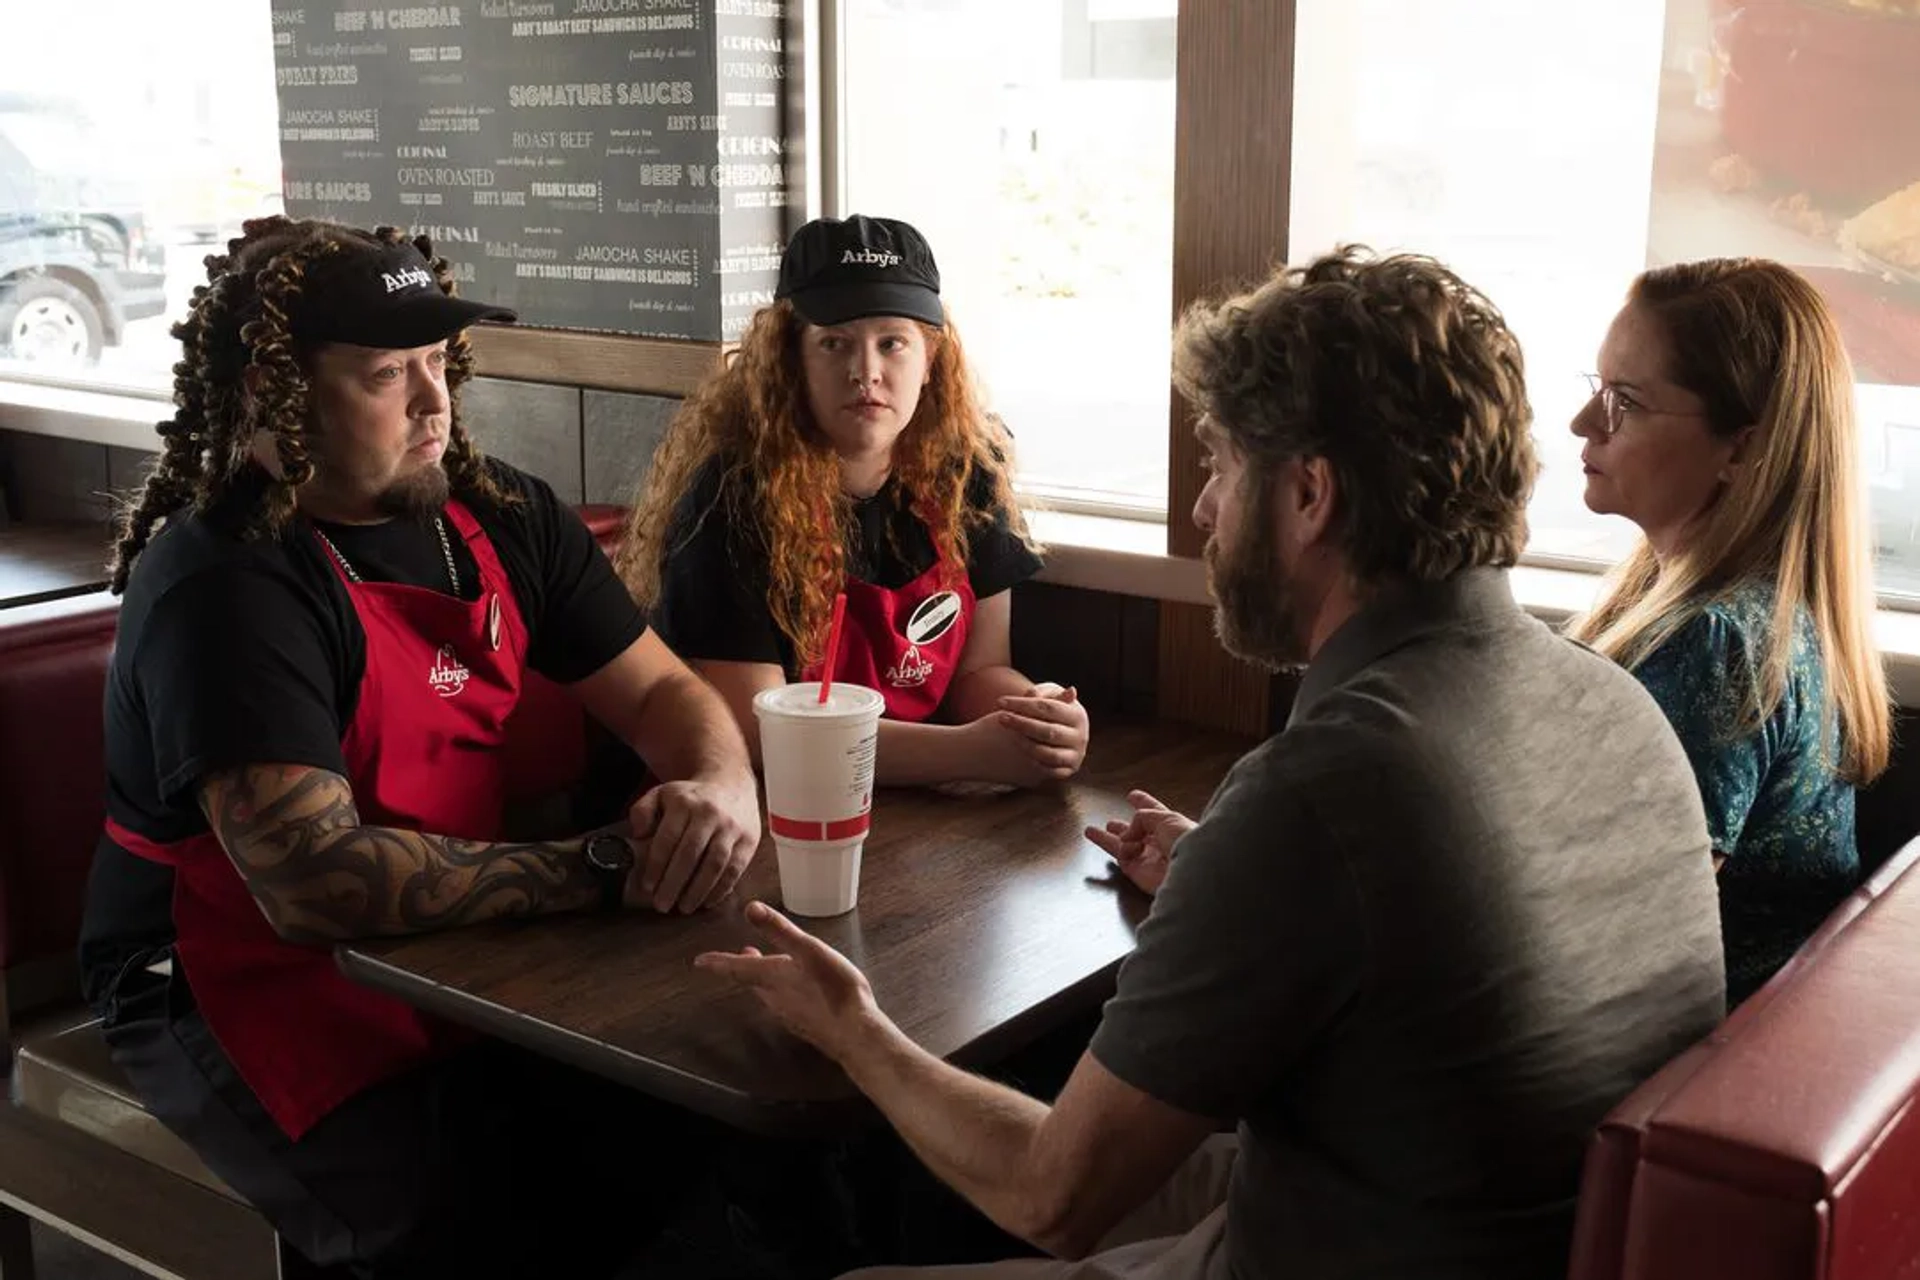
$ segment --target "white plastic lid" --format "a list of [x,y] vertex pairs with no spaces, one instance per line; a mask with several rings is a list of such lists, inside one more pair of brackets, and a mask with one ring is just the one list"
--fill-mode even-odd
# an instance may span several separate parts
[[753,706],[757,715],[831,723],[860,721],[878,717],[885,709],[884,698],[876,691],[858,684],[836,683],[832,686],[826,703],[819,702],[819,682],[801,682],[763,691],[754,697]]

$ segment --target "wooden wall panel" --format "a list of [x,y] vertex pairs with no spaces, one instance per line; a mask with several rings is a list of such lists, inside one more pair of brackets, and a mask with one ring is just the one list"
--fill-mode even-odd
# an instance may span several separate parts
[[1076,686],[1092,717],[1096,735],[1103,719],[1114,711],[1130,716],[1150,716],[1156,713],[1160,601],[1034,581],[1014,587],[1014,612],[1011,641],[1014,665],[1032,679]]
[[477,325],[469,331],[478,374],[488,377],[563,384],[580,387],[681,397],[691,393],[714,367],[723,349],[720,343],[666,340],[605,333],[526,328],[497,325]]
[[[1194,299],[1258,279],[1287,256],[1296,0],[1181,0],[1177,23],[1176,137],[1173,290],[1176,314]],[[1161,609],[1159,697],[1160,714],[1188,722],[1264,734],[1269,718],[1269,676],[1228,656],[1215,641],[1208,608],[1170,604]],[[1189,407],[1174,396],[1170,440],[1168,550],[1173,555],[1198,556],[1205,541],[1188,516],[1202,484]]]
[[1159,714],[1169,718],[1264,738],[1269,732],[1271,677],[1264,671],[1231,657],[1220,648],[1214,633],[1212,607],[1162,601],[1160,612],[1157,684]]
[[1035,681],[1074,686],[1092,716],[1121,709],[1124,596],[1038,582],[1024,582],[1015,587],[1011,643],[1014,666]]

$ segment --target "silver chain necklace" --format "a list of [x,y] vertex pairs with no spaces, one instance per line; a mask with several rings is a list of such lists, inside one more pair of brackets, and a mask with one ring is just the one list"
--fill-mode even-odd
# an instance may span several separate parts
[[[433,522],[443,554],[453,595],[458,599],[461,594],[460,579],[443,520],[439,515],[435,515]],[[316,533],[334,557],[351,583],[360,584],[364,581],[361,576],[333,542],[317,524],[313,526]]]

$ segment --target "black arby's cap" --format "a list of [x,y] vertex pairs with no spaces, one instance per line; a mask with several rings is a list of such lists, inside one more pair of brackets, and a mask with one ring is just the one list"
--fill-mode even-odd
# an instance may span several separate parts
[[854,215],[844,220],[818,219],[799,227],[789,242],[782,259],[775,299],[789,299],[802,317],[817,325],[833,325],[871,316],[903,316],[944,328],[945,312],[939,296],[940,276],[929,244],[915,228],[899,220]]
[[305,342],[338,342],[385,349],[406,349],[436,344],[479,320],[514,321],[517,315],[509,309],[448,295],[436,283],[427,256],[412,243],[339,242],[307,264],[300,295],[288,319],[295,339]]

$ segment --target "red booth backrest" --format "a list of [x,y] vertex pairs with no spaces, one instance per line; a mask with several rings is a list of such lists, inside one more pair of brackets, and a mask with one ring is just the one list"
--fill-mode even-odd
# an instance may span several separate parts
[[1702,1043],[1674,1061],[1617,1107],[1595,1138],[1586,1163],[1571,1272],[1571,1280],[1915,1280],[1920,1277],[1920,869],[1920,840],[1890,859],[1773,980]]
[[617,505],[597,504],[588,504],[576,508],[578,512],[603,549],[609,556],[613,555],[624,537],[628,509]]
[[0,611],[0,967],[10,968],[27,960],[71,954],[77,935],[87,873],[103,816],[104,761],[102,711],[105,675],[112,648],[119,601],[102,593]]

